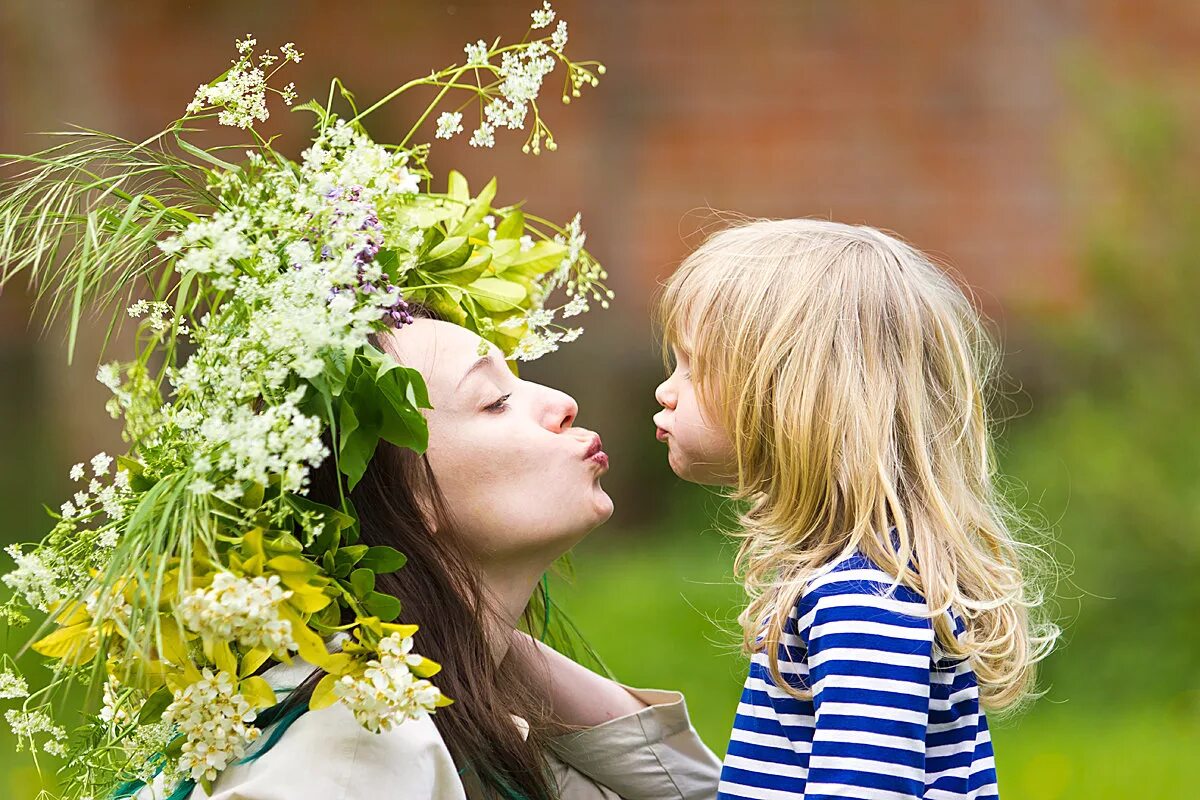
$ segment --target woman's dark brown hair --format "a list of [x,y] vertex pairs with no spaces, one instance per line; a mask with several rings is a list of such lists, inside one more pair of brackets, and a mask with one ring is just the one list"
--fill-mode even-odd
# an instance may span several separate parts
[[[447,509],[426,457],[382,441],[350,498],[360,520],[362,545],[390,545],[407,555],[407,564],[396,573],[377,576],[376,590],[393,595],[404,604],[400,622],[419,625],[417,651],[443,665],[434,682],[455,703],[434,713],[434,720],[471,794],[511,799],[549,800],[557,795],[546,760],[545,739],[549,716],[535,677],[505,662],[496,665],[484,628],[493,610],[477,569],[449,523],[453,510]],[[337,468],[331,456],[311,475],[308,497],[336,508],[340,505]],[[323,672],[319,670],[286,699],[287,706],[306,704]],[[522,738],[512,718],[515,713],[530,722],[529,738]],[[435,531],[429,520],[430,515],[442,522]],[[372,344],[385,350],[377,337]]]

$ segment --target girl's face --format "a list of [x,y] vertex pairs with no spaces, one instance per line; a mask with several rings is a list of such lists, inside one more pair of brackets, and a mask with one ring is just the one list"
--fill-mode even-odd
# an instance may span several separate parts
[[702,410],[690,373],[689,355],[682,347],[672,346],[676,365],[671,375],[656,388],[655,397],[663,409],[654,416],[658,440],[667,442],[669,465],[679,477],[695,483],[709,485],[733,485],[736,481],[736,459],[731,439],[719,424],[709,420]]
[[599,482],[609,465],[597,434],[573,425],[579,407],[568,394],[515,377],[494,345],[481,357],[479,336],[455,324],[419,318],[391,334],[389,343],[398,360],[422,372],[433,408],[425,411],[429,429],[429,445],[426,455],[444,497],[454,530],[484,565],[541,567],[555,560],[611,515],[614,506]]

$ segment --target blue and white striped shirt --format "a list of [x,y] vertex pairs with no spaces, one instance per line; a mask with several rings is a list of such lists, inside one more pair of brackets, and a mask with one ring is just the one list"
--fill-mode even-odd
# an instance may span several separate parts
[[[986,717],[980,706],[976,679],[967,662],[941,656],[923,598],[903,585],[889,592],[893,579],[859,552],[826,566],[806,585],[785,626],[779,661],[781,676],[792,686],[812,688],[813,700],[801,701],[781,690],[771,678],[766,653],[755,653],[739,704],[720,780],[718,800],[823,800],[827,798],[856,798],[860,800],[948,800],[998,798],[993,753]],[[964,630],[960,617],[951,613],[956,636]]]

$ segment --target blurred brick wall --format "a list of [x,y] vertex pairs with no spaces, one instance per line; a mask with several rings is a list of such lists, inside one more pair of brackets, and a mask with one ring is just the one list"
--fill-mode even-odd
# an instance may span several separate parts
[[[1064,190],[1061,155],[1070,145],[1070,98],[1063,81],[1064,65],[1081,49],[1123,69],[1165,71],[1183,92],[1195,92],[1200,58],[1200,4],[1168,1],[1108,2],[861,0],[734,2],[680,0],[555,3],[571,28],[570,52],[608,64],[603,83],[565,109],[553,96],[560,75],[551,76],[545,110],[561,149],[536,159],[519,153],[520,135],[501,131],[495,151],[473,151],[464,138],[436,145],[432,161],[439,173],[454,164],[477,184],[498,174],[502,202],[525,198],[538,213],[563,220],[582,209],[591,249],[608,267],[620,299],[609,318],[584,319],[591,329],[572,354],[535,365],[528,374],[575,391],[603,430],[613,429],[615,455],[627,454],[629,490],[664,469],[646,445],[655,371],[646,303],[655,286],[688,250],[711,208],[765,216],[814,215],[890,228],[962,271],[990,313],[1067,307],[1078,292],[1073,266],[1072,209]],[[0,18],[0,150],[33,148],[26,132],[79,123],[137,138],[149,135],[178,114],[198,84],[220,71],[236,37],[252,31],[263,46],[294,40],[308,56],[290,71],[302,94],[324,96],[327,76],[337,74],[367,102],[414,75],[461,58],[463,42],[520,35],[534,1],[518,2],[174,2],[5,0]],[[35,351],[46,377],[24,371],[12,381],[42,381],[70,453],[93,452],[110,432],[89,367],[61,371],[61,337],[37,345],[23,324],[28,300],[14,286],[0,296],[0,347],[10,353]],[[386,141],[405,133],[417,99],[392,105],[371,123],[375,136]],[[299,146],[306,121],[276,113],[286,148]]]

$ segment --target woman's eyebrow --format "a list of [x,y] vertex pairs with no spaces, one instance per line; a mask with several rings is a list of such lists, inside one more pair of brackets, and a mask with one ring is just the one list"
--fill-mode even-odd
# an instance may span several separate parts
[[465,372],[456,389],[461,387],[464,382],[472,375],[480,370],[494,365],[494,361],[491,354],[478,358],[466,372]]

